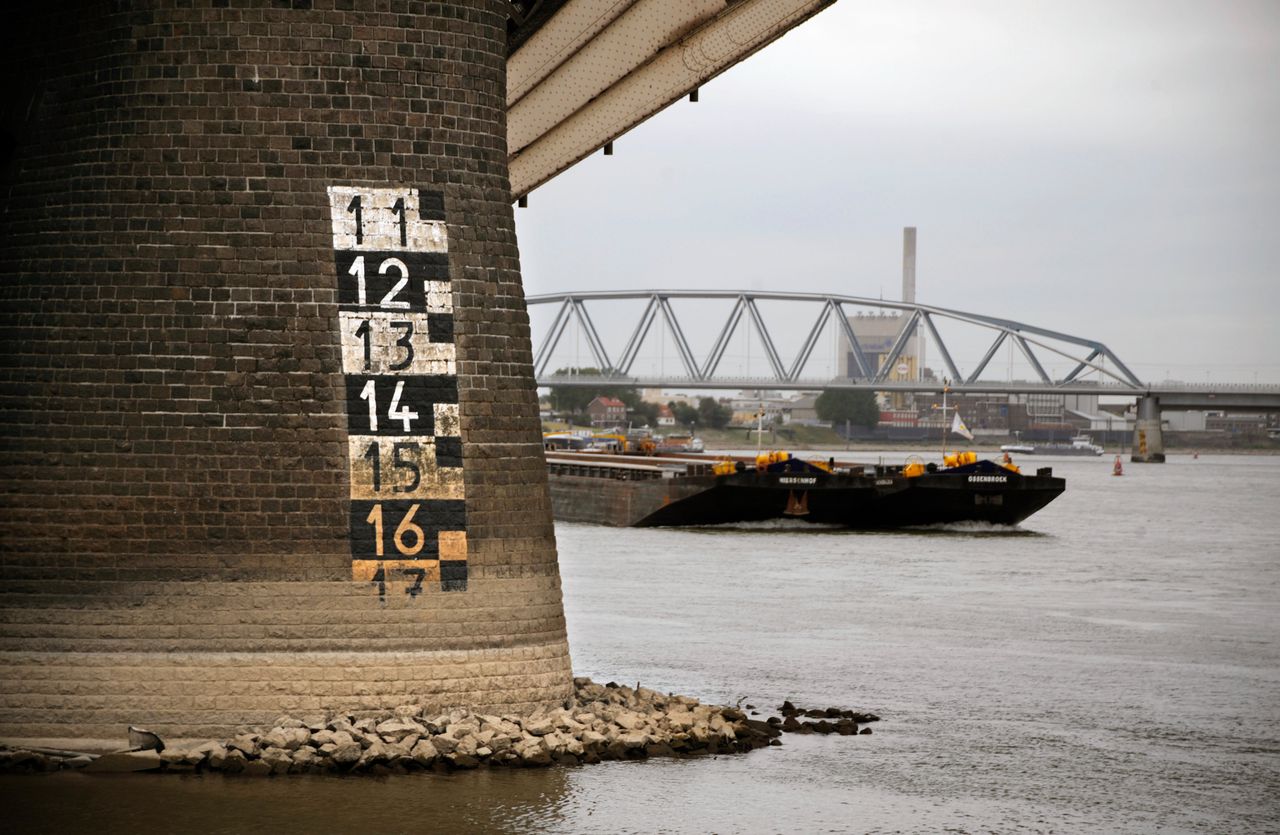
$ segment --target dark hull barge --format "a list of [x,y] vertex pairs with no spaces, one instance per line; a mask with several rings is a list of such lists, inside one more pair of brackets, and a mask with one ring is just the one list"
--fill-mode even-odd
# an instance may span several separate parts
[[1014,468],[983,460],[942,468],[920,464],[896,466],[810,462],[786,456],[758,463],[749,459],[711,461],[663,456],[642,458],[581,453],[547,452],[553,513],[557,520],[619,526],[697,526],[784,519],[859,529],[884,529],[961,522],[1014,525],[1038,511],[1065,490],[1065,480],[1052,476],[1051,468],[1040,468],[1035,475],[1023,475]]

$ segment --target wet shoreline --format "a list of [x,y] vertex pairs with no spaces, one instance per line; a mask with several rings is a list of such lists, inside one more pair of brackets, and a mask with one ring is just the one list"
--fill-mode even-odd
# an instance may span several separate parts
[[209,771],[250,776],[335,773],[381,776],[427,770],[447,772],[485,767],[523,767],[572,766],[606,761],[741,753],[779,744],[783,732],[852,735],[872,733],[865,725],[879,720],[877,715],[838,708],[802,709],[787,701],[779,708],[782,715],[760,720],[755,709],[701,704],[698,699],[609,683],[601,686],[586,678],[575,678],[574,696],[563,706],[525,716],[476,714],[464,709],[432,715],[413,705],[382,712],[339,711],[321,718],[279,717],[270,730],[248,730],[227,740],[165,742],[146,730],[129,728],[130,749],[100,754],[37,746],[0,748],[0,772],[24,774],[76,769],[89,773],[188,773]]

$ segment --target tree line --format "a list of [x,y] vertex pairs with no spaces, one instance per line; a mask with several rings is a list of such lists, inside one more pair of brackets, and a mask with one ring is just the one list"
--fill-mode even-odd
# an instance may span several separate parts
[[[549,400],[552,410],[569,416],[585,416],[588,404],[598,396],[613,397],[623,402],[635,423],[656,427],[660,404],[643,400],[635,387],[603,385],[595,386],[550,386]],[[672,400],[667,404],[677,422],[687,426],[700,425],[717,429],[727,426],[732,417],[732,410],[710,397],[702,397],[696,406]],[[598,368],[558,368],[555,375],[577,375],[587,377],[604,376]]]
[[[562,414],[577,417],[585,416],[588,404],[599,395],[613,397],[625,403],[629,415],[635,424],[656,427],[660,404],[643,400],[635,387],[602,384],[597,386],[551,386],[548,400],[552,409]],[[815,409],[819,420],[829,422],[834,428],[848,424],[872,429],[879,423],[880,409],[874,393],[869,391],[844,389],[827,389],[816,398]],[[677,423],[687,426],[701,426],[719,429],[727,426],[732,418],[732,410],[711,397],[702,397],[696,406],[684,402],[672,401],[667,403]],[[557,368],[556,376],[579,375],[585,377],[605,377],[599,368]]]

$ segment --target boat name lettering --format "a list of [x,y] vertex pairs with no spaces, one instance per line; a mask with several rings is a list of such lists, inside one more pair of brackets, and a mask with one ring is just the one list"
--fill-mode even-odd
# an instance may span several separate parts
[[779,477],[779,483],[784,484],[816,484],[816,477]]
[[977,482],[994,483],[1004,483],[1008,480],[1005,476],[999,475],[970,475],[967,480],[971,483]]
[[877,479],[875,483],[878,486],[890,486],[894,483],[892,479],[884,478],[886,479]]

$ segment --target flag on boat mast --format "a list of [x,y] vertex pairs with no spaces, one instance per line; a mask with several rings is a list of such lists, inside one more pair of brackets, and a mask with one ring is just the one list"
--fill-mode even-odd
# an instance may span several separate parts
[[965,424],[960,415],[958,409],[953,414],[953,419],[951,427],[951,431],[969,440],[973,440],[974,436]]

